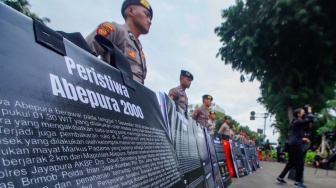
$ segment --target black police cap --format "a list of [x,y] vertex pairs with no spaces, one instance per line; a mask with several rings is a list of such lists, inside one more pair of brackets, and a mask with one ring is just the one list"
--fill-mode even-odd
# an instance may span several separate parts
[[125,0],[122,5],[121,12],[122,15],[125,19],[124,14],[124,13],[128,6],[135,5],[141,6],[145,8],[149,11],[151,18],[152,20],[153,16],[153,12],[152,8],[148,2],[146,1],[148,0]]
[[181,70],[181,75],[179,76],[184,76],[191,79],[192,80],[193,80],[193,76],[190,72],[185,70]]
[[213,101],[213,97],[210,95],[206,95],[208,94],[202,96],[203,99],[211,99],[209,100]]

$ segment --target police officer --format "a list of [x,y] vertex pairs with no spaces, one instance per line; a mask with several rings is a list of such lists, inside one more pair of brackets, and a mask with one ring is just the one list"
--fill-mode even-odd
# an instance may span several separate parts
[[214,136],[214,130],[216,126],[216,120],[215,122],[216,116],[215,111],[210,111],[209,114],[209,118],[208,123],[209,125],[207,129],[209,134],[212,136]]
[[236,126],[234,125],[233,124],[230,130],[230,134],[229,132],[230,136],[230,139],[235,140],[236,140],[236,132],[235,134],[236,130]]
[[142,49],[142,46],[138,38],[140,35],[148,33],[150,28],[153,15],[152,7],[150,5],[146,0],[125,0],[122,5],[121,12],[124,18],[126,23],[122,25],[115,22],[106,22],[99,25],[97,29],[92,32],[86,39],[87,42],[97,56],[101,56],[102,60],[108,63],[110,62],[109,53],[104,50],[95,40],[94,37],[97,35],[101,35],[105,37],[109,40],[121,50],[125,55],[128,59],[133,73],[133,79],[138,82],[143,84],[146,77],[147,70],[146,61],[145,55]]
[[190,87],[191,83],[193,80],[193,75],[189,72],[185,70],[181,70],[180,77],[180,84],[178,87],[174,88],[172,88],[169,92],[169,97],[175,102],[176,106],[180,106],[187,114],[188,106],[188,99],[185,90]]
[[229,140],[230,136],[230,126],[231,118],[229,116],[225,116],[224,121],[224,122],[221,126],[218,132],[218,134],[222,139],[223,140]]
[[192,117],[198,123],[202,126],[206,128],[210,127],[209,126],[208,122],[209,116],[208,108],[211,106],[213,99],[214,98],[210,95],[202,95],[203,103],[201,107],[195,109],[195,110]]

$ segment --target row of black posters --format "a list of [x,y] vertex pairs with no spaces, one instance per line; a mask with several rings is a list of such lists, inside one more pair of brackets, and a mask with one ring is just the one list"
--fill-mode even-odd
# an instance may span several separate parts
[[[166,126],[171,138],[177,157],[180,169],[185,183],[187,187],[223,187],[227,187],[231,182],[229,175],[228,177],[226,162],[223,147],[219,141],[215,141],[213,135],[208,134],[207,130],[198,125],[191,117],[187,117],[182,109],[176,106],[175,104],[166,94],[160,93],[160,99],[163,115],[166,116]],[[221,148],[221,150],[218,153],[217,148]]]
[[[134,90],[126,85],[120,71],[83,50],[46,27],[32,29],[37,23],[0,2],[0,136],[0,188],[36,187],[55,188],[73,187],[90,188],[107,187],[111,188],[130,187],[174,187],[179,188],[185,186],[173,145],[167,131],[155,93],[138,83],[134,81]],[[36,42],[37,38],[45,41],[43,45]]]
[[[207,132],[173,103],[167,95],[161,94],[160,105],[154,92],[135,81],[133,87],[129,87],[120,71],[83,50],[46,27],[42,27],[44,46],[36,42],[38,29],[33,29],[35,22],[0,2],[0,135],[0,187],[10,188],[17,187],[48,187],[52,188],[67,187],[107,187],[111,188],[128,187],[179,187],[198,188],[227,187],[231,182],[228,172],[223,147],[219,141],[210,136]],[[247,165],[253,166],[252,156],[251,162],[243,164],[247,174]]]
[[257,170],[257,168],[260,168],[260,165],[256,149],[254,146],[248,146],[242,143],[232,140],[228,142],[230,146],[231,160],[233,164],[236,177],[238,178],[246,176]]

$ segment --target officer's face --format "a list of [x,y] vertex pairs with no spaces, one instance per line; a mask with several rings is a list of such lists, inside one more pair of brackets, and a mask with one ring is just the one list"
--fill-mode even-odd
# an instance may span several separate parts
[[191,79],[184,76],[182,76],[181,79],[181,83],[183,87],[188,88],[190,87],[192,80]]
[[149,11],[145,8],[141,6],[132,6],[133,10],[133,20],[135,25],[141,34],[147,34],[149,31],[151,24],[151,17]]
[[233,126],[232,129],[233,133],[234,132],[236,131],[236,127]]
[[215,114],[210,114],[210,118],[213,120],[215,120],[216,116]]
[[212,103],[213,102],[209,99],[204,99],[204,102],[207,107],[210,107]]

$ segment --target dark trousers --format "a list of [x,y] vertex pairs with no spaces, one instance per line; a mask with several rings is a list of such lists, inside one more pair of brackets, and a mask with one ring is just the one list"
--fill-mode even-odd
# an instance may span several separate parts
[[222,135],[221,138],[222,136],[222,140],[227,140],[227,142],[230,138],[229,135]]
[[277,153],[277,162],[281,162],[281,153]]
[[[289,176],[288,174],[288,179],[295,180],[296,180],[295,175],[296,177],[296,169],[294,166],[290,171]],[[304,172],[304,166],[306,158],[307,150],[303,150],[303,165],[302,174],[302,178],[301,182],[303,182],[304,178],[303,180]]]
[[279,176],[279,177],[283,179],[291,168],[295,167],[296,171],[295,180],[296,182],[300,182],[302,180],[304,163],[303,160],[303,155],[302,146],[300,145],[289,145],[289,150],[288,155],[289,159],[284,169]]

